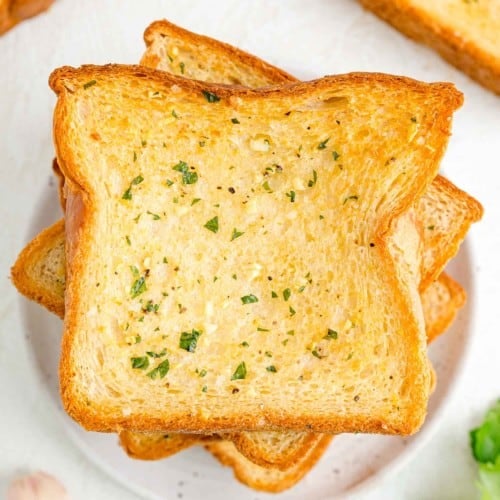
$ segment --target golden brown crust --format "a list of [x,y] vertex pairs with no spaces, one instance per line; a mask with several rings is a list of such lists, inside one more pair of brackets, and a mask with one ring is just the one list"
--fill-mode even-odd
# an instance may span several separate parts
[[447,61],[495,93],[500,94],[500,58],[483,50],[471,40],[465,40],[460,32],[450,27],[438,22],[417,6],[411,5],[405,0],[359,0],[364,7],[371,11],[409,37],[433,48]]
[[[285,471],[291,467],[295,466],[311,448],[315,447],[323,438],[324,434],[300,433],[293,442],[279,453],[267,453],[261,440],[256,440],[252,439],[252,433],[237,433],[228,436],[240,453],[253,463],[262,467],[269,468],[273,468]],[[285,433],[281,436],[286,439],[289,433]]]
[[61,240],[64,241],[64,220],[61,220],[44,230],[27,245],[19,255],[14,265],[11,270],[11,278],[18,291],[28,298],[37,302],[62,318],[64,317],[64,299],[61,295],[59,290],[48,286],[43,281],[39,280],[39,274],[35,269],[40,262],[44,262],[49,251],[55,247]]
[[58,183],[58,192],[60,204],[63,211],[64,212],[66,208],[66,201],[64,193],[64,187],[65,179],[60,169],[56,158],[54,158],[52,164],[52,168],[53,172],[57,179]]
[[[144,39],[147,49],[152,45],[155,36],[171,36],[179,40],[183,40],[197,47],[203,47],[203,50],[213,51],[215,53],[224,55],[234,61],[237,61],[241,66],[251,68],[253,74],[269,79],[271,83],[276,84],[287,83],[296,81],[295,78],[279,68],[275,67],[255,56],[224,42],[202,35],[194,33],[171,23],[166,20],[158,20],[149,25],[144,34]],[[148,50],[146,50],[140,64],[147,67],[154,68],[158,66],[158,56]]]
[[20,22],[36,15],[46,10],[50,7],[54,0],[6,0],[0,3],[0,36]]
[[[448,262],[456,255],[471,225],[481,219],[484,211],[482,205],[474,198],[460,189],[448,180],[441,176],[437,176],[432,186],[441,194],[443,199],[454,199],[456,203],[467,207],[461,212],[462,220],[460,226],[454,228],[454,231],[449,231],[444,234],[440,231],[426,232],[424,247],[433,249],[432,257],[432,265],[425,265],[423,260],[423,266],[421,270],[422,276],[419,288],[421,292],[425,291],[439,276]],[[421,213],[425,213],[422,209]]]
[[179,452],[196,444],[201,444],[219,440],[220,438],[216,436],[206,435],[182,434],[150,433],[141,434],[128,431],[123,431],[119,433],[120,444],[129,457],[142,460],[157,460],[167,458]]
[[[448,296],[446,303],[440,304],[436,315],[432,314],[433,318],[427,325],[427,335],[429,343],[435,340],[436,338],[447,330],[454,320],[460,309],[465,305],[466,299],[466,292],[455,280],[445,273],[442,273],[438,279],[438,284],[444,287]],[[430,315],[433,305],[432,303],[428,304],[424,292],[423,299],[424,312],[427,309]]]
[[[68,274],[67,304],[60,372],[62,398],[68,413],[86,428],[101,431],[116,431],[122,429],[132,429],[140,431],[153,431],[157,429],[186,432],[216,432],[246,429],[255,430],[291,429],[335,433],[348,431],[408,434],[415,432],[423,422],[429,389],[429,375],[426,362],[424,350],[416,347],[409,356],[406,378],[415,382],[408,388],[408,397],[413,407],[398,421],[390,422],[379,416],[339,416],[332,421],[331,417],[313,416],[307,424],[303,418],[270,409],[258,415],[240,415],[236,418],[214,417],[207,420],[168,414],[159,417],[138,413],[126,417],[115,413],[107,415],[105,409],[89,407],[75,391],[72,381],[76,361],[72,357],[73,338],[78,328],[80,309],[78,305],[80,298],[78,281],[71,278],[83,270],[92,237],[93,212],[97,209],[93,204],[87,180],[74,158],[64,139],[68,130],[66,101],[79,91],[88,80],[129,78],[136,82],[151,82],[167,91],[174,85],[184,91],[199,94],[205,90],[217,94],[221,100],[233,98],[281,98],[289,96],[296,98],[320,90],[351,89],[360,84],[373,86],[382,85],[386,89],[403,87],[417,93],[428,92],[436,103],[433,120],[437,131],[428,143],[432,152],[427,169],[423,168],[416,173],[414,184],[380,224],[375,241],[376,251],[387,266],[387,279],[391,290],[400,290],[402,285],[398,280],[394,264],[386,243],[392,220],[406,210],[423,192],[434,176],[447,141],[452,113],[462,102],[462,95],[452,85],[443,83],[427,85],[408,78],[377,74],[358,73],[328,77],[308,83],[298,83],[287,86],[257,90],[234,88],[188,80],[138,66],[109,65],[105,66],[84,66],[78,69],[63,67],[53,72],[49,83],[59,97],[55,112],[54,135],[60,167],[66,178],[68,219],[67,236],[70,246],[67,252]],[[406,334],[415,339],[419,338],[419,328],[410,317],[407,322]],[[400,303],[393,306],[404,310],[411,310],[406,293],[401,289]],[[83,217],[74,217],[74,199],[84,208],[77,213],[84,213]]]
[[231,467],[237,480],[246,485],[256,490],[277,493],[292,487],[300,481],[314,466],[322,456],[328,447],[334,436],[323,435],[321,439],[307,452],[298,463],[284,471],[273,471],[268,469],[262,468],[248,460],[235,449],[233,443],[223,441],[205,445],[205,448],[223,465]]

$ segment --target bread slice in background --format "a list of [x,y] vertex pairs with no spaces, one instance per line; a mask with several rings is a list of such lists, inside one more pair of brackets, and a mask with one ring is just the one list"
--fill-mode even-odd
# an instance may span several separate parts
[[[274,427],[328,432],[355,431],[411,433],[419,427],[424,417],[429,385],[424,333],[419,318],[420,303],[396,273],[384,239],[392,218],[415,202],[434,178],[448,138],[452,111],[461,104],[461,96],[450,84],[424,84],[408,79],[375,74],[352,74],[265,90],[235,89],[180,79],[147,68],[119,66],[62,68],[53,73],[50,83],[58,95],[54,125],[57,156],[66,180],[68,199],[66,228],[68,248],[65,330],[61,369],[62,397],[68,412],[86,428],[112,431],[120,427],[141,430],[213,431],[239,429],[262,430]],[[159,345],[148,324],[133,325],[143,340],[143,345],[127,346],[123,330],[132,310],[142,307],[133,290],[147,279],[148,293],[140,299],[156,301],[163,285],[195,289],[194,282],[201,281],[197,296],[179,291],[158,310],[163,330],[177,334]],[[254,329],[274,322],[301,332],[287,351],[278,347],[276,336],[258,346],[274,350],[275,373],[265,370],[268,362],[254,347],[242,353],[240,343],[263,338]],[[153,348],[167,348],[169,355],[168,392],[130,365],[131,358]],[[171,172],[181,160],[194,167],[201,182],[185,188]],[[198,328],[205,333],[193,354],[178,348],[180,332]],[[299,283],[310,271],[318,291],[296,297]],[[344,168],[327,167],[326,160],[338,143],[344,156]],[[159,278],[160,252],[172,253],[167,283]],[[201,382],[186,382],[186,376],[203,362],[210,374]],[[293,287],[294,300],[273,305],[271,290],[281,291]],[[212,320],[205,303],[211,296],[216,316],[217,339],[210,335]],[[329,327],[341,330],[338,342],[320,342]],[[147,179],[136,188],[134,200],[123,199],[139,175]],[[232,381],[245,359],[249,374],[244,381]],[[312,395],[318,381],[329,389],[320,400]],[[234,245],[232,235],[238,226],[247,234]],[[285,166],[267,180],[265,173],[274,164]],[[412,117],[420,124],[408,145]],[[167,175],[175,178],[175,190],[163,187]],[[336,290],[321,287],[322,278],[329,284],[335,275]],[[164,226],[159,225],[145,210],[159,214]],[[129,266],[136,266],[141,279],[134,280]],[[197,197],[205,201],[194,210],[190,205]],[[296,355],[298,365],[279,361]],[[320,214],[332,235],[325,237]],[[285,194],[297,190],[295,204]],[[290,229],[276,237],[284,221]],[[296,162],[302,144],[306,158]],[[388,342],[390,349],[378,349],[379,342]],[[261,262],[265,272],[255,269],[255,262]],[[205,384],[211,398],[202,398]],[[221,231],[212,226],[217,215]],[[240,271],[240,283],[230,276]],[[382,358],[373,359],[374,350],[381,352]],[[113,213],[113,232],[107,218]],[[356,325],[345,334],[347,322]],[[332,146],[321,146],[330,137]],[[208,140],[208,151],[199,143]]]
[[406,35],[433,48],[446,60],[495,93],[500,94],[500,2],[496,0],[441,0],[437,1],[427,0],[360,0],[362,5]]
[[34,16],[44,11],[50,7],[54,0],[0,0],[0,36],[21,21]]

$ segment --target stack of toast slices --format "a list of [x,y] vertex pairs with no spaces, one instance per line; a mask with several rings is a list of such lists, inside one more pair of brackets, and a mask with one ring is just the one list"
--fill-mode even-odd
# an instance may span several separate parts
[[260,491],[279,492],[294,485],[315,465],[337,433],[354,432],[408,435],[418,431],[425,418],[428,400],[436,380],[427,355],[427,345],[448,328],[465,301],[465,290],[442,270],[455,255],[471,224],[482,217],[482,205],[437,173],[451,132],[452,113],[461,105],[462,95],[449,83],[430,84],[384,74],[353,73],[303,83],[282,70],[225,43],[189,32],[164,20],[150,24],[145,33],[146,51],[139,66],[114,65],[58,68],[49,79],[58,98],[54,118],[55,159],[52,167],[58,178],[64,218],[42,232],[21,252],[11,274],[18,291],[64,319],[60,372],[61,396],[66,412],[87,430],[119,433],[122,448],[133,458],[152,460],[165,458],[195,444],[204,446],[243,483]]
[[48,9],[52,4],[54,0],[0,0],[0,35],[6,32],[23,20],[30,18]]

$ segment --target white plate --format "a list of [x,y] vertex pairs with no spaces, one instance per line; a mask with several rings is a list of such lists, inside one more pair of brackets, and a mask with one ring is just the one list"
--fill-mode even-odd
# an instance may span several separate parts
[[[198,499],[201,491],[205,500],[233,499],[250,500],[275,497],[267,494],[259,494],[241,485],[233,479],[231,470],[220,466],[213,458],[200,447],[195,447],[160,462],[143,462],[129,459],[118,445],[117,436],[86,432],[64,414],[59,400],[57,371],[62,322],[35,304],[23,301],[22,312],[27,340],[42,382],[58,407],[64,427],[86,455],[119,481],[146,497],[173,499]],[[437,425],[447,400],[450,396],[465,357],[470,340],[474,297],[469,250],[466,243],[448,271],[468,290],[468,302],[451,329],[431,346],[430,353],[437,374],[438,384],[430,402],[427,420],[422,430],[412,438],[358,435],[344,435],[337,437],[316,467],[300,484],[279,497],[285,499],[325,499],[359,492],[371,486],[382,477],[393,472],[414,454],[430,437]],[[45,188],[38,206],[37,214],[29,233],[34,234],[58,218],[59,211],[55,185]]]

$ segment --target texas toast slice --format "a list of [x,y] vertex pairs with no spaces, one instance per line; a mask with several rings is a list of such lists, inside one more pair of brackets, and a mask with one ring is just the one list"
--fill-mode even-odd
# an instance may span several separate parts
[[[401,272],[397,274],[385,241],[393,218],[411,206],[433,180],[447,142],[452,112],[461,104],[461,95],[449,84],[424,84],[408,79],[377,74],[350,74],[260,91],[222,87],[178,78],[142,67],[113,65],[104,67],[61,68],[52,74],[50,82],[58,97],[53,126],[58,159],[67,183],[67,279],[65,328],[61,366],[61,391],[66,410],[86,428],[111,431],[123,428],[148,431],[158,429],[206,432],[284,428],[329,432],[358,431],[412,433],[423,421],[430,387],[420,302]],[[335,168],[335,145],[343,144],[344,169]],[[146,369],[146,352],[153,351],[162,359]],[[354,325],[347,335],[334,336],[348,320]],[[313,395],[320,382],[328,388],[320,400]],[[131,346],[126,342],[134,332],[142,341]],[[296,333],[286,347],[281,342],[292,329]],[[207,370],[202,381],[196,371]]]

